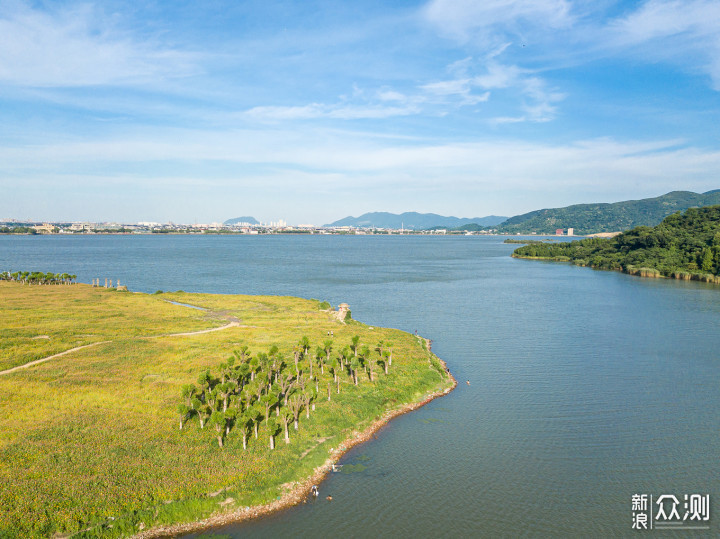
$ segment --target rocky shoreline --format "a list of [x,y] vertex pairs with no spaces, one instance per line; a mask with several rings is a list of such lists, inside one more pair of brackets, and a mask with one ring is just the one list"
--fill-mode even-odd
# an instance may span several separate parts
[[256,506],[240,508],[233,511],[212,516],[204,520],[188,523],[152,528],[135,535],[134,539],[150,539],[175,536],[233,523],[237,523],[257,518],[301,503],[309,497],[312,485],[317,485],[324,479],[343,455],[353,447],[369,440],[382,428],[394,418],[419,408],[439,397],[446,395],[456,388],[458,382],[452,375],[443,360],[439,360],[452,382],[451,386],[443,390],[429,394],[422,401],[407,404],[399,408],[387,411],[378,419],[373,422],[362,432],[355,432],[336,449],[331,453],[329,457],[322,465],[315,469],[312,475],[304,481],[294,483],[288,491],[279,499],[267,504]]

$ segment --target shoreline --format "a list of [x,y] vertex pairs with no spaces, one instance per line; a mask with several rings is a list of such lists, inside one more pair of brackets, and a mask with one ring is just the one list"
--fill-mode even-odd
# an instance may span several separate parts
[[641,267],[628,270],[624,269],[597,269],[589,265],[574,264],[572,259],[559,259],[551,257],[527,256],[517,255],[513,253],[510,257],[523,260],[535,260],[562,263],[568,263],[579,267],[583,267],[598,271],[612,271],[636,277],[655,279],[664,279],[684,281],[694,281],[709,284],[720,284],[720,276],[714,276],[710,274],[695,273],[680,271],[671,273],[670,275],[664,275],[658,270],[654,268],[645,268]]
[[438,358],[445,371],[452,383],[450,387],[428,394],[420,401],[406,404],[398,408],[388,410],[361,432],[354,431],[349,438],[342,442],[339,448],[335,449],[321,466],[317,467],[307,479],[296,482],[293,487],[282,495],[280,499],[262,505],[239,508],[233,511],[212,516],[200,521],[151,528],[134,535],[132,539],[150,539],[175,536],[179,534],[195,532],[225,525],[244,522],[286,509],[303,502],[310,494],[312,486],[319,484],[323,481],[336,463],[352,448],[369,440],[393,419],[417,409],[440,397],[447,395],[457,387],[458,383],[448,368],[446,362]]

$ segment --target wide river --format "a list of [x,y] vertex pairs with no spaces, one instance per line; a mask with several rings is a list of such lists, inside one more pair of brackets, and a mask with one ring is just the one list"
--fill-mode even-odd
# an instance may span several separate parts
[[[319,537],[627,536],[633,534],[632,495],[676,495],[681,519],[685,494],[710,495],[710,521],[684,521],[710,529],[675,532],[679,536],[720,534],[720,516],[714,513],[720,493],[720,287],[698,283],[644,279],[561,264],[511,259],[513,247],[497,237],[352,236],[155,236],[0,237],[0,270],[32,270],[75,273],[82,283],[97,277],[119,279],[133,291],[181,290],[197,292],[288,295],[350,303],[353,317],[368,324],[395,327],[433,339],[433,351],[446,361],[460,384],[454,392],[392,422],[372,442],[353,449],[341,462],[365,466],[361,472],[332,474],[320,486],[321,498],[262,520],[214,531],[234,537]],[[643,535],[668,534],[655,529]]]

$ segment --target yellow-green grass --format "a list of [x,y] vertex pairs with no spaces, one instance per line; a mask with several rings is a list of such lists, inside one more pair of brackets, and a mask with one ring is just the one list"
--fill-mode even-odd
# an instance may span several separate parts
[[[2,282],[2,298],[11,298],[12,320],[3,315],[0,321],[4,348],[5,336],[20,342],[18,334],[53,335],[67,347],[77,346],[75,337],[64,340],[61,328],[89,323],[93,331],[73,326],[76,335],[87,332],[109,341],[0,377],[0,535],[23,537],[79,532],[79,536],[127,536],[149,526],[202,519],[217,511],[268,502],[281,494],[284,484],[305,478],[327,458],[329,449],[338,447],[354,430],[362,429],[388,409],[422,399],[426,394],[452,385],[436,358],[425,350],[421,339],[396,330],[369,327],[354,321],[344,324],[319,309],[316,301],[285,297],[226,296],[182,293],[151,295],[111,292],[80,285],[31,287]],[[291,347],[305,334],[314,347],[327,339],[327,331],[334,331],[334,350],[338,350],[356,335],[372,349],[379,340],[393,341],[393,363],[387,378],[378,367],[374,384],[363,375],[357,387],[345,376],[340,394],[333,393],[329,403],[323,395],[308,420],[303,412],[298,433],[291,428],[291,444],[285,445],[282,434],[276,437],[277,449],[270,452],[265,426],[244,451],[238,431],[232,431],[221,450],[211,427],[201,430],[196,418],[179,431],[177,410],[182,385],[195,382],[200,372],[208,367],[217,375],[217,366],[243,343],[254,353],[267,350],[274,343],[292,363]],[[239,318],[241,325],[212,333],[150,338],[146,336],[223,326],[229,317]],[[104,327],[105,308],[123,314],[110,320],[124,324],[125,330]],[[26,357],[34,357],[31,348],[43,341],[16,344]],[[166,303],[165,298],[210,309],[206,312]],[[327,385],[324,380],[320,388],[322,396]],[[220,506],[227,497],[235,501]]]
[[225,320],[214,318],[211,314],[174,305],[165,300],[164,295],[152,295],[118,292],[113,289],[97,288],[86,285],[22,285],[0,280],[0,371],[52,355],[76,347],[113,339],[194,331],[223,325]]

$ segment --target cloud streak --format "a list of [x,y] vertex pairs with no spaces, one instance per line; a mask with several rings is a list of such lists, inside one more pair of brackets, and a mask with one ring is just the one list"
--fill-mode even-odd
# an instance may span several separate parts
[[538,28],[563,28],[569,26],[572,22],[569,2],[562,0],[433,0],[424,7],[423,16],[428,22],[436,27],[444,34],[464,42],[472,39],[488,46],[503,39],[502,35],[506,33],[520,34],[529,27]]
[[11,2],[0,14],[0,82],[20,86],[49,87],[74,87],[111,84],[120,85],[148,83],[162,78],[183,77],[198,72],[195,55],[158,46],[153,43],[136,41],[132,36],[108,23],[109,18],[90,5],[62,6],[52,12],[34,9],[21,2]]
[[651,0],[646,2],[635,11],[610,23],[605,32],[612,47],[624,51],[628,51],[649,59],[674,62],[682,68],[706,73],[711,77],[714,89],[720,91],[720,3],[713,0]]
[[147,164],[148,174],[135,174],[138,180],[152,182],[154,177],[181,176],[191,178],[199,163],[221,166],[222,174],[204,176],[209,182],[224,178],[238,178],[270,175],[292,185],[297,173],[302,173],[304,182],[315,176],[322,178],[333,177],[370,188],[377,182],[386,185],[401,183],[428,187],[442,185],[444,189],[456,189],[459,196],[466,189],[493,189],[497,186],[551,192],[560,189],[622,191],[630,181],[656,192],[676,187],[677,177],[711,189],[720,175],[720,151],[683,146],[682,141],[624,142],[611,139],[596,139],[556,145],[513,141],[460,143],[411,143],[406,140],[392,144],[354,135],[339,136],[335,131],[250,131],[215,132],[174,131],[95,142],[50,144],[0,149],[0,172],[7,181],[21,181],[26,174],[68,175],[82,178],[82,165],[93,164],[104,170],[117,170],[118,175],[131,179],[131,163]]

